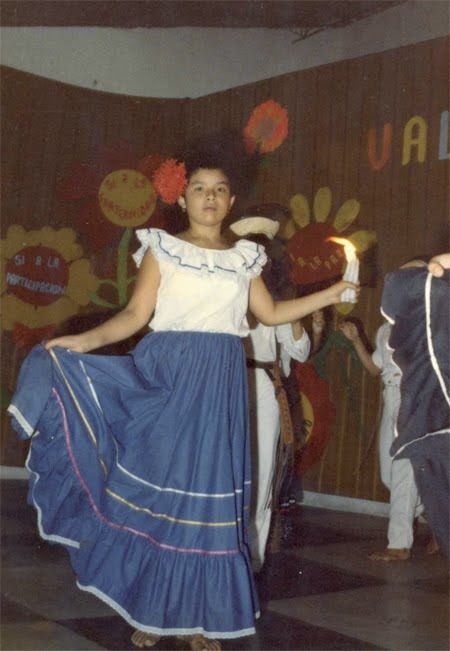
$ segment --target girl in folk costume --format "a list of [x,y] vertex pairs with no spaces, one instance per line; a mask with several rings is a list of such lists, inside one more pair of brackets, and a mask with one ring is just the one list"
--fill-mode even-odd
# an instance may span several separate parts
[[[187,184],[178,202],[190,221],[186,230],[174,236],[157,229],[137,230],[140,247],[133,256],[140,271],[129,304],[108,321],[81,334],[57,338],[33,349],[22,367],[17,390],[9,408],[17,431],[32,438],[28,466],[31,473],[30,499],[38,511],[41,536],[66,545],[79,587],[98,596],[136,628],[131,640],[138,647],[154,646],[160,636],[181,635],[195,651],[220,650],[220,639],[252,634],[259,609],[248,546],[250,464],[245,353],[240,339],[248,335],[247,306],[258,320],[268,325],[289,323],[327,305],[337,303],[345,289],[356,285],[342,280],[324,291],[299,299],[274,302],[260,275],[267,258],[262,246],[241,239],[232,247],[221,234],[221,227],[233,203],[235,157],[228,160],[222,147],[195,150],[185,161]],[[128,356],[102,356],[85,353],[131,336],[149,322],[151,330]]]
[[[264,564],[273,511],[278,507],[278,495],[293,449],[293,434],[289,404],[280,376],[289,377],[291,360],[306,361],[311,351],[310,339],[300,320],[276,326],[267,326],[249,319],[250,333],[244,340],[244,347],[246,352],[249,393],[252,479],[250,522],[249,527],[253,570],[258,573]],[[250,207],[242,218],[230,225],[230,230],[233,234],[263,245],[268,253],[269,259],[263,271],[263,279],[273,296],[280,298],[295,295],[295,290],[289,283],[289,265],[285,245],[277,236],[282,220],[288,212],[280,204],[268,203]],[[313,323],[322,319],[322,313],[318,311]],[[285,409],[288,423],[282,419]],[[279,404],[279,400],[285,400],[286,404]]]

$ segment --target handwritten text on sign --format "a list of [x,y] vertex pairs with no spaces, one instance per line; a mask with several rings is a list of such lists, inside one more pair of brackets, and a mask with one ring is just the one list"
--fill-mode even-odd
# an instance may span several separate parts
[[107,218],[115,224],[124,227],[134,227],[142,224],[153,214],[156,203],[156,192],[148,178],[137,170],[127,169],[114,171],[105,177],[99,188],[99,204],[102,211]]
[[29,246],[18,251],[14,257],[9,260],[6,266],[6,282],[8,291],[27,303],[39,306],[44,306],[53,303],[65,293],[69,277],[69,268],[67,263],[57,251],[44,246]]

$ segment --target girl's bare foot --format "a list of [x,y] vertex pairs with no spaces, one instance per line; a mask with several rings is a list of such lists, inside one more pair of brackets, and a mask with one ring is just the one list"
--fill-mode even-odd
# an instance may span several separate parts
[[136,630],[133,634],[131,638],[132,643],[136,646],[140,648],[147,648],[152,647],[159,641],[160,637],[159,635],[144,632],[142,631]]
[[400,549],[392,548],[386,548],[385,550],[369,554],[368,558],[372,560],[389,562],[396,561],[405,561],[410,559],[411,553],[409,549],[405,548]]
[[427,543],[425,548],[426,554],[431,555],[435,554],[440,551],[440,548],[438,543],[434,535],[431,535],[431,536]]
[[190,645],[191,651],[220,651],[222,647],[219,641],[217,640],[205,638],[202,634],[196,634],[198,635],[176,636],[181,640],[186,641]]

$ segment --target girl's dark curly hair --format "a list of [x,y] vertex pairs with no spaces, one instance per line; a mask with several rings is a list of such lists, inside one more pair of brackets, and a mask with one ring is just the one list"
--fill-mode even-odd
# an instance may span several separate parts
[[189,144],[179,157],[185,163],[188,180],[197,169],[221,169],[229,180],[232,194],[240,195],[248,192],[254,182],[257,169],[257,157],[249,155],[245,150],[242,134],[233,130],[224,129],[206,135]]

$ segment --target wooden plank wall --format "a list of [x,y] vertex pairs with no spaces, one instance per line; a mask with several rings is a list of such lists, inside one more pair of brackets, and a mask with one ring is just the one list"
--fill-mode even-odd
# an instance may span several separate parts
[[[246,201],[289,203],[290,196],[302,192],[311,204],[319,187],[328,186],[332,192],[331,221],[344,200],[357,198],[362,208],[350,232],[362,229],[375,230],[377,238],[375,274],[363,270],[363,280],[370,281],[353,313],[362,323],[371,342],[380,323],[379,304],[384,274],[418,253],[439,252],[448,248],[449,158],[439,160],[441,114],[449,109],[448,37],[278,77],[192,100],[146,100],[105,94],[74,88],[6,70],[3,83],[3,162],[6,185],[3,213],[3,233],[9,223],[23,223],[29,226],[70,224],[70,209],[56,198],[55,184],[72,162],[85,160],[95,145],[127,138],[141,153],[159,151],[172,154],[180,143],[223,127],[243,129],[255,105],[273,98],[289,110],[289,134],[286,142],[265,161],[252,195]],[[306,489],[361,498],[387,500],[387,493],[379,483],[376,432],[380,401],[380,383],[333,352],[326,363],[331,398],[337,409],[336,421],[325,456],[302,478]],[[404,130],[409,119],[419,114],[428,126],[425,162],[417,162],[417,148],[412,147],[410,164],[402,165]],[[392,124],[392,153],[381,170],[374,170],[368,158],[368,132],[375,127],[377,135],[377,155],[381,156],[383,126]],[[362,419],[364,434],[360,433],[360,424],[349,404],[356,404]],[[349,375],[351,394],[342,382],[343,363]],[[13,464],[14,456],[9,447],[5,462]],[[340,316],[333,312],[331,327],[335,327]],[[246,207],[242,200],[237,210]]]
[[[290,131],[287,141],[270,156],[270,163],[261,170],[256,195],[248,201],[279,202],[288,206],[290,197],[299,192],[308,197],[311,205],[319,187],[328,186],[332,190],[333,202],[331,218],[346,199],[357,198],[361,204],[361,210],[352,230],[366,229],[375,231],[377,236],[376,274],[353,313],[363,324],[369,340],[373,342],[376,330],[382,321],[379,311],[383,275],[415,255],[448,250],[449,184],[449,160],[438,160],[441,113],[449,110],[448,39],[444,38],[386,52],[281,76],[200,99],[190,105],[187,114],[187,138],[199,136],[205,124],[223,127],[245,124],[253,108],[262,101],[274,99],[288,109]],[[379,481],[376,434],[380,407],[380,383],[346,361],[352,391],[350,396],[342,381],[342,361],[332,354],[328,362],[331,399],[337,408],[336,422],[330,442],[321,462],[310,469],[303,479],[304,488],[321,492],[371,499],[387,500],[387,493]],[[402,165],[404,129],[409,119],[418,114],[428,126],[425,162],[418,162],[416,148],[412,147],[410,164]],[[383,126],[389,122],[392,126],[392,150],[390,158],[381,170],[374,171],[368,157],[368,133],[371,128],[377,129],[378,156],[381,156]],[[348,408],[350,400],[362,417],[362,434],[354,410]],[[335,326],[339,317],[335,313],[333,320]]]
[[[69,176],[69,170],[73,164],[89,164],[95,168],[98,148],[122,142],[128,143],[138,158],[155,153],[168,156],[181,147],[184,140],[184,100],[145,99],[92,91],[56,82],[2,67],[2,135],[2,239],[6,236],[8,225],[21,224],[28,230],[37,229],[47,225],[57,229],[64,227],[77,228],[76,219],[84,201],[64,201],[58,191],[58,185]],[[2,398],[6,401],[15,384],[18,369],[26,351],[13,345],[10,332],[4,332],[2,338]],[[26,454],[27,444],[18,444],[2,405],[2,421],[1,464],[11,466],[22,465]],[[86,236],[80,235],[84,257],[89,257],[97,274],[104,278],[111,263],[111,251],[90,249]]]

